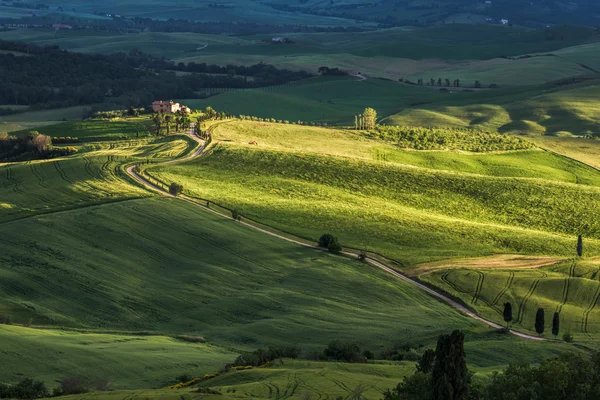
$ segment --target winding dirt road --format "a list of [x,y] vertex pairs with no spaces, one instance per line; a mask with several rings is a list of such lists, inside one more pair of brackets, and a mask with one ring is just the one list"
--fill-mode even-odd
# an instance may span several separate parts
[[[500,329],[504,327],[482,317],[473,311],[467,308],[458,302],[439,292],[401,273],[368,256],[364,261],[424,291],[467,316],[479,321],[495,329]],[[198,207],[228,219],[232,219],[230,216],[209,208],[193,199],[185,195],[173,196],[162,188],[153,184],[142,176],[136,173],[135,168],[139,165],[133,165],[126,168],[127,174],[142,186],[152,191],[160,193],[161,195],[186,201]],[[198,157],[202,154],[206,147],[206,142],[196,136],[193,124],[187,136],[196,141],[199,145],[197,149],[189,156],[179,159],[164,162],[152,166],[166,165],[188,161]],[[240,220],[241,224],[255,230],[266,234],[304,247],[321,250],[323,249],[315,245],[308,244],[299,240],[284,236],[256,226]],[[510,333],[519,337],[530,340],[543,341],[546,339],[516,331],[510,329]],[[349,252],[342,252],[343,255],[354,258],[358,258],[357,254]]]

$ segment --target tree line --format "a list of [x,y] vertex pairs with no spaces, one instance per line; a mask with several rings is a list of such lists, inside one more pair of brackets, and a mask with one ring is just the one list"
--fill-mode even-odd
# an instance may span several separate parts
[[9,135],[5,133],[0,133],[0,162],[9,162],[51,158],[69,155],[77,151],[74,147],[57,148],[52,145],[52,137],[43,135],[36,131],[31,131],[26,135],[21,137]]
[[[282,70],[266,64],[259,64],[248,67],[230,65],[223,67],[194,64],[188,66],[177,64],[138,52],[122,53],[107,55],[74,53],[62,50],[55,46],[38,46],[14,42],[0,41],[0,50],[23,52],[32,57],[22,57],[9,53],[0,54],[0,73],[4,82],[0,87],[0,104],[32,105],[36,108],[51,108],[102,103],[110,103],[114,108],[146,105],[157,99],[180,98],[201,98],[199,91],[205,88],[250,88],[277,85],[312,76],[308,73]],[[178,76],[173,70],[188,70],[189,74]],[[252,76],[251,80],[237,75],[240,71]],[[214,75],[211,71],[225,72],[228,73]]]

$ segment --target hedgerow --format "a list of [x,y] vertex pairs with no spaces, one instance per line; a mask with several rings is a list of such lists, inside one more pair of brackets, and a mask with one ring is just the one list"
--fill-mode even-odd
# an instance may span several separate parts
[[379,125],[373,130],[368,131],[368,136],[396,143],[399,147],[420,150],[456,150],[474,152],[517,150],[528,149],[534,147],[531,143],[515,136],[464,128],[436,128],[401,126],[383,126]]

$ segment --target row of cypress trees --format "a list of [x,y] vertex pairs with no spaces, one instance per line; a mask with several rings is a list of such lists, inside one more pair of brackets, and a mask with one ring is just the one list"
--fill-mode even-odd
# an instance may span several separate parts
[[[543,308],[538,308],[536,315],[535,322],[535,329],[537,333],[541,336],[544,332],[545,328],[545,312]],[[513,319],[512,310],[512,306],[510,302],[506,302],[504,305],[503,317],[505,322],[507,323],[507,329],[509,329],[509,325]],[[556,337],[558,336],[560,327],[560,319],[559,312],[555,312],[553,316],[552,327],[552,334]]]

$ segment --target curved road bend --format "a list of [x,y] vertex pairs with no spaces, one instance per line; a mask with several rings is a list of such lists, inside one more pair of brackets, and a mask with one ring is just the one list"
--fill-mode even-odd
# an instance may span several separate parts
[[[460,312],[493,328],[499,329],[504,327],[482,317],[454,300],[415,280],[397,271],[374,259],[368,257],[364,260],[374,266],[424,291],[447,304]],[[163,189],[156,186],[138,174],[133,170],[139,165],[132,165],[126,169],[126,172],[136,181],[143,186],[162,195],[183,200],[203,209],[226,218],[231,219],[231,217],[209,208],[184,195],[176,197],[167,192]],[[196,135],[192,125],[190,131],[187,135],[201,145],[190,155],[181,159],[177,159],[154,165],[166,165],[189,160],[200,156],[206,147],[206,143]],[[274,237],[302,246],[315,249],[322,249],[317,246],[308,244],[267,230],[253,225],[243,221],[239,222],[248,227]],[[522,338],[531,340],[542,341],[546,339],[516,331],[510,329],[510,333]],[[357,254],[346,252],[341,252],[344,255],[357,258]]]

